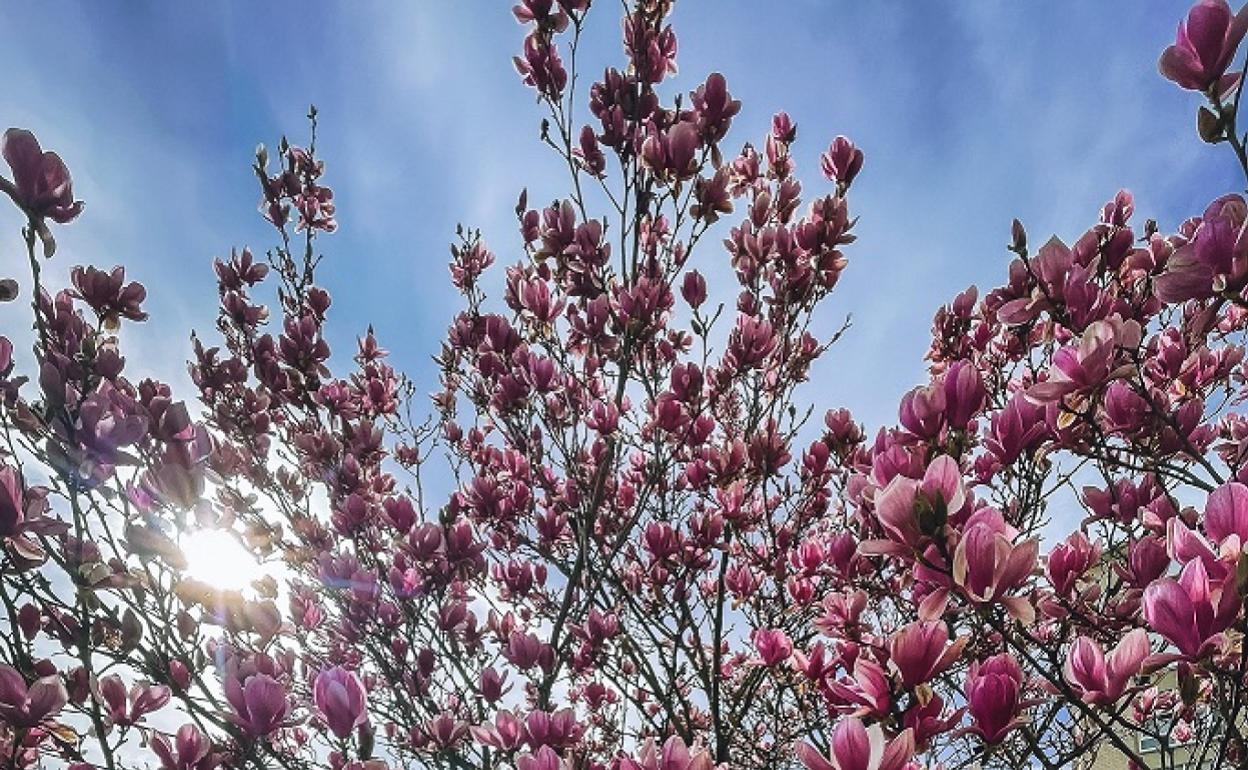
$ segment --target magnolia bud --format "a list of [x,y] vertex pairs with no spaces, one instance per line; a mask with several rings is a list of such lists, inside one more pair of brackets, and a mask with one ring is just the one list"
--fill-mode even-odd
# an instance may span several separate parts
[[1014,219],[1012,223],[1012,230],[1011,234],[1012,242],[1010,250],[1020,254],[1026,251],[1027,245],[1027,236],[1023,225],[1018,219]]
[[1207,143],[1216,144],[1226,140],[1221,120],[1214,112],[1203,106],[1198,109],[1197,120],[1197,127],[1200,138]]
[[169,663],[169,679],[178,689],[184,691],[189,687],[191,679],[189,669],[182,661],[174,660]]
[[28,640],[34,638],[39,631],[42,619],[42,615],[39,609],[33,604],[27,603],[20,608],[18,615],[18,624],[23,634]]
[[123,617],[121,625],[121,637],[122,649],[128,651],[137,648],[142,639],[143,629],[138,617],[136,613],[131,609],[127,609]]
[[696,308],[700,306],[706,299],[707,293],[707,287],[705,279],[698,271],[694,270],[687,273],[684,278],[681,290],[682,295],[685,300],[691,307]]

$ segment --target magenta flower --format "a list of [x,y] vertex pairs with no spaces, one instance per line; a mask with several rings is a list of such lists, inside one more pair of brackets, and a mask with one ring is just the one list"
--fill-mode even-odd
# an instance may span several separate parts
[[956,461],[947,455],[941,455],[928,466],[921,481],[899,475],[894,477],[883,490],[877,493],[875,503],[876,513],[880,524],[891,541],[872,541],[862,544],[864,552],[873,553],[894,553],[917,547],[943,525],[946,517],[961,510],[965,502],[965,493],[960,470]]
[[524,39],[523,56],[512,57],[514,65],[526,85],[531,86],[549,99],[559,99],[567,84],[568,74],[558,53],[557,46],[541,35],[531,34]]
[[114,324],[121,317],[136,321],[145,321],[149,315],[141,310],[141,303],[146,299],[146,288],[138,282],[125,283],[125,267],[118,266],[107,272],[91,267],[75,266],[70,273],[76,296],[82,299],[108,324]]
[[317,676],[313,689],[314,702],[333,734],[341,739],[347,738],[354,729],[367,721],[366,695],[362,682],[354,672],[336,666],[322,672]]
[[1171,561],[1165,542],[1158,536],[1148,535],[1129,543],[1126,564],[1114,564],[1116,570],[1130,586],[1140,589],[1162,576],[1167,570]]
[[953,644],[948,646],[949,636],[944,622],[917,622],[904,627],[893,636],[889,644],[890,663],[900,674],[903,687],[910,690],[930,680],[948,668],[958,657],[968,641],[969,637],[962,637]]
[[645,742],[637,759],[625,757],[620,759],[620,770],[713,770],[714,762],[710,753],[704,748],[698,747],[690,748],[679,736],[672,736],[658,749],[652,738]]
[[59,713],[68,701],[68,695],[64,685],[58,675],[45,676],[28,685],[23,675],[11,666],[0,664],[0,720],[15,728],[22,729],[36,727],[46,719]]
[[1183,656],[1191,658],[1200,657],[1220,643],[1221,633],[1233,623],[1240,609],[1240,601],[1233,585],[1233,573],[1218,581],[1211,579],[1202,559],[1193,559],[1184,566],[1178,580],[1160,577],[1144,590],[1143,603],[1144,616],[1150,627],[1177,647]]
[[998,511],[984,507],[971,516],[955,551],[952,572],[954,581],[974,601],[982,603],[1001,602],[1014,617],[1028,623],[1034,618],[1034,608],[1025,597],[1009,597],[1008,593],[1020,587],[1032,573],[1037,563],[1039,541],[1033,537],[1018,545],[1012,542],[1017,533],[1005,523]]
[[0,465],[0,548],[7,550],[17,564],[24,568],[37,566],[45,561],[47,556],[38,536],[61,534],[69,528],[67,523],[46,515],[48,509],[46,489],[41,487],[28,488],[23,477],[16,467]]
[[1248,540],[1248,487],[1238,482],[1231,482],[1220,487],[1210,494],[1205,509],[1205,532],[1215,542],[1229,546],[1224,550],[1237,554]]
[[1037,403],[1049,403],[1057,401],[1072,393],[1091,391],[1105,383],[1111,376],[1116,347],[1133,348],[1139,345],[1142,334],[1139,324],[1134,321],[1116,323],[1112,321],[1095,321],[1086,329],[1077,346],[1066,346],[1054,353],[1048,379],[1033,385],[1026,392],[1028,397]]
[[764,664],[768,666],[773,666],[787,661],[792,654],[793,650],[792,642],[784,631],[776,629],[759,629],[755,635],[755,645]]
[[986,393],[982,378],[974,365],[965,361],[956,361],[950,366],[943,379],[943,386],[945,398],[945,419],[950,427],[959,430],[965,430],[970,422],[983,406],[986,397]]
[[0,466],[0,538],[7,538],[17,533],[25,518],[25,497],[23,480],[16,467],[7,466]]
[[1174,303],[1211,297],[1218,292],[1242,289],[1248,280],[1248,205],[1240,195],[1232,194],[1217,199],[1207,207],[1190,239],[1176,249],[1167,261],[1165,271],[1154,280],[1154,292],[1162,302]]
[[516,770],[561,770],[564,766],[558,754],[550,746],[543,746],[533,753],[519,756],[516,760]]
[[973,721],[972,732],[981,736],[987,744],[998,744],[1008,733],[1020,724],[1021,697],[1024,681],[1023,674],[1017,661],[1008,653],[1003,653],[981,662],[972,663],[968,672],[965,690],[969,712]]
[[[1159,64],[1161,74],[1186,89],[1204,91],[1218,83],[1226,71],[1248,27],[1248,16],[1243,9],[1233,16],[1226,0],[1201,0],[1189,11],[1186,21],[1179,25],[1175,43],[1163,52]],[[1223,84],[1222,92],[1230,85]]]
[[945,389],[936,384],[916,388],[903,395],[899,407],[899,420],[905,429],[919,438],[932,439],[938,437],[945,425],[945,415],[947,403]]
[[1082,532],[1077,531],[1055,546],[1046,561],[1045,571],[1056,592],[1063,596],[1068,595],[1081,577],[1099,561],[1101,554],[1101,547],[1090,542]]
[[697,270],[692,270],[684,275],[681,290],[682,296],[691,307],[698,308],[707,298],[707,284],[705,279]]
[[888,714],[893,700],[892,683],[886,673],[880,665],[864,657],[859,657],[853,667],[852,676],[846,676],[827,685],[836,702],[851,708],[854,716],[874,716],[881,717]]
[[1147,633],[1144,629],[1135,629],[1124,636],[1107,658],[1101,645],[1089,637],[1079,636],[1069,651],[1064,669],[1066,679],[1080,694],[1083,702],[1101,705],[1113,705],[1121,698],[1131,678],[1138,674],[1145,659],[1150,651]]
[[3,156],[13,172],[14,178],[10,189],[5,189],[15,201],[33,217],[48,217],[61,224],[70,222],[81,213],[83,202],[73,200],[71,179],[68,169],[57,153],[43,152],[38,141],[30,131],[10,127],[3,137]]
[[179,728],[171,745],[165,736],[158,733],[152,738],[152,749],[161,761],[161,770],[211,770],[219,765],[219,758],[213,754],[211,741],[197,726],[188,723]]
[[1045,435],[1047,427],[1043,418],[1043,407],[1037,405],[1027,398],[1025,393],[1017,392],[1003,408],[992,417],[991,432],[985,439],[986,448],[1004,465],[1011,465],[1029,448]]
[[862,167],[864,160],[864,155],[861,149],[857,148],[852,141],[843,136],[837,136],[830,145],[829,150],[821,156],[821,164],[824,175],[828,180],[839,184],[846,188],[850,186]]
[[59,155],[53,152],[44,152],[32,132],[11,127],[4,135],[1,153],[13,172],[13,182],[0,177],[0,190],[6,193],[27,213],[44,245],[45,256],[51,257],[55,250],[55,242],[44,220],[49,219],[62,224],[69,223],[80,214],[84,206],[83,202],[74,200],[70,173]]
[[523,727],[523,723],[509,710],[501,708],[495,716],[495,723],[476,726],[470,726],[469,730],[471,734],[479,743],[506,751],[513,751],[523,744],[526,736]]
[[890,741],[885,741],[881,727],[877,724],[868,729],[855,717],[844,718],[834,729],[830,743],[831,757],[826,757],[808,743],[802,742],[795,745],[794,751],[808,770],[902,770],[913,756],[915,748],[914,735],[911,729],[904,730]]
[[226,698],[235,711],[234,721],[252,737],[264,737],[284,726],[289,709],[289,704],[285,690],[279,682],[267,674],[253,674],[243,684],[234,678],[227,679],[224,686]]

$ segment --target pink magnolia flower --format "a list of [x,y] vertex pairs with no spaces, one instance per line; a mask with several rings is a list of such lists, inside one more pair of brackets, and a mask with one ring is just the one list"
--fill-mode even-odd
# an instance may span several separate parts
[[485,724],[468,728],[471,734],[479,743],[506,751],[513,751],[523,745],[526,736],[523,723],[509,709],[501,709],[495,716],[494,725]]
[[968,710],[973,720],[972,732],[981,736],[987,744],[997,744],[1022,721],[1019,716],[1024,678],[1018,662],[1008,653],[1003,653],[981,662],[972,663],[968,671],[965,689]]
[[696,270],[691,270],[685,274],[682,284],[681,293],[686,302],[693,308],[698,308],[707,299],[707,284],[705,278]]
[[672,736],[667,739],[660,750],[656,747],[653,738],[647,739],[637,759],[625,757],[620,759],[620,770],[713,770],[714,762],[710,752],[701,747],[689,748],[679,736]]
[[948,632],[943,622],[917,622],[904,627],[893,636],[889,644],[890,664],[900,673],[903,687],[910,690],[945,671],[958,657],[970,638],[964,636],[950,646]]
[[1077,581],[1081,577],[1099,561],[1101,554],[1100,546],[1090,542],[1082,532],[1076,531],[1064,541],[1055,546],[1046,561],[1045,571],[1056,592],[1064,596],[1070,594]]
[[42,488],[28,488],[19,470],[14,466],[0,465],[0,547],[9,552],[18,564],[24,567],[40,565],[46,558],[46,553],[37,536],[64,533],[69,524],[45,515],[48,507],[46,490]]
[[68,695],[59,675],[45,676],[28,685],[23,675],[11,666],[0,664],[0,720],[15,728],[22,729],[36,727],[46,719],[59,713],[68,701]]
[[755,645],[764,664],[768,666],[773,666],[787,661],[793,652],[793,645],[786,633],[778,629],[759,629],[755,635]]
[[542,746],[535,752],[517,757],[516,762],[516,770],[561,770],[565,765],[557,753],[550,746]]
[[946,390],[938,385],[929,385],[915,388],[903,395],[899,407],[899,421],[905,429],[919,438],[932,439],[940,434],[945,425],[945,415],[947,403]]
[[1226,71],[1248,27],[1248,16],[1243,9],[1233,16],[1226,0],[1200,0],[1189,12],[1185,21],[1180,24],[1175,42],[1163,52],[1159,64],[1160,73],[1185,89],[1205,91],[1219,81]]
[[1132,677],[1139,673],[1142,665],[1150,651],[1147,633],[1144,629],[1135,629],[1124,636],[1107,658],[1101,645],[1089,637],[1080,636],[1070,648],[1064,668],[1066,680],[1080,693],[1083,702],[1101,705],[1112,705],[1121,698]]
[[1137,589],[1143,588],[1167,572],[1171,560],[1164,541],[1156,535],[1147,535],[1129,543],[1126,564],[1114,563],[1114,569],[1128,584]]
[[859,657],[854,664],[852,675],[827,684],[829,694],[837,705],[843,706],[855,716],[874,716],[881,717],[888,714],[892,703],[891,681],[880,665],[864,657]]
[[364,687],[358,675],[339,666],[335,666],[320,673],[316,678],[313,689],[314,702],[333,734],[341,739],[347,738],[354,729],[367,721],[366,698]]
[[877,724],[868,729],[855,717],[844,718],[834,729],[830,742],[831,756],[826,757],[808,743],[802,742],[795,745],[794,751],[808,770],[902,770],[913,756],[915,747],[913,730],[907,728],[891,740],[886,742],[881,727]]
[[1039,541],[1035,537],[1018,544],[1012,542],[1018,533],[1004,522],[1000,513],[990,508],[983,508],[971,516],[955,551],[952,572],[954,581],[972,600],[982,603],[1001,602],[1014,617],[1029,623],[1034,617],[1034,610],[1029,600],[1023,597],[1011,597],[1006,595],[1021,586],[1031,574],[1037,564]]
[[1026,391],[1028,398],[1039,404],[1055,402],[1072,393],[1091,391],[1102,385],[1111,377],[1115,352],[1118,347],[1134,348],[1139,345],[1142,335],[1141,327],[1136,321],[1110,320],[1093,322],[1084,332],[1077,346],[1066,346],[1054,353],[1048,379],[1033,385]]
[[1162,302],[1174,303],[1211,297],[1217,292],[1242,289],[1248,280],[1248,205],[1240,195],[1230,194],[1217,199],[1206,208],[1191,238],[1175,250],[1166,263],[1166,270],[1154,280],[1154,292]]
[[919,698],[903,714],[903,726],[914,731],[914,738],[917,751],[926,750],[931,739],[937,736],[955,729],[961,720],[965,710],[959,707],[946,715],[944,699],[939,695],[933,694],[925,703]]
[[45,256],[51,256],[55,250],[55,242],[44,222],[45,218],[63,224],[71,222],[80,214],[84,206],[83,202],[74,200],[70,173],[59,155],[53,152],[44,152],[32,133],[24,129],[10,128],[5,133],[0,151],[13,172],[13,182],[0,177],[0,190],[9,195],[31,218],[44,245]]
[[865,553],[903,553],[916,547],[942,527],[947,516],[961,511],[966,499],[960,470],[956,461],[946,454],[934,459],[927,468],[921,481],[898,475],[876,496],[875,507],[879,523],[891,541],[870,541],[861,544]]
[[284,726],[289,709],[289,702],[284,688],[277,680],[266,674],[252,674],[241,684],[237,678],[228,678],[224,684],[225,696],[235,712],[233,720],[252,737],[264,737]]
[[1024,392],[1017,392],[1002,410],[993,415],[991,423],[991,432],[985,439],[985,446],[1003,465],[1011,465],[1029,448],[1033,446],[1048,431],[1043,416],[1043,408],[1029,400]]
[[212,770],[219,765],[219,758],[212,753],[212,742],[197,726],[188,723],[179,728],[171,745],[165,736],[158,733],[152,738],[152,749],[161,761],[161,770]]
[[1203,560],[1194,558],[1186,563],[1177,580],[1166,577],[1156,580],[1145,589],[1143,599],[1143,614],[1151,628],[1176,646],[1184,657],[1200,657],[1221,642],[1221,633],[1233,623],[1240,610],[1240,600],[1233,584],[1234,578],[1233,572],[1220,580],[1212,580]]
[[952,364],[944,375],[943,384],[946,405],[945,410],[945,418],[950,427],[959,430],[965,430],[970,422],[983,406],[986,397],[986,393],[982,377],[974,365],[965,361],[957,361]]
[[1222,485],[1210,494],[1206,504],[1204,524],[1206,534],[1214,541],[1223,546],[1225,551],[1236,555],[1248,540],[1248,486],[1237,482]]
[[829,150],[821,156],[821,164],[824,175],[829,181],[836,182],[846,188],[850,186],[862,167],[864,160],[864,155],[861,149],[857,148],[852,141],[843,136],[837,136],[830,145]]
[[525,84],[534,88],[547,98],[558,99],[561,95],[568,82],[568,74],[559,55],[557,45],[541,35],[534,33],[526,37],[523,48],[523,57],[519,56],[513,57],[514,66]]

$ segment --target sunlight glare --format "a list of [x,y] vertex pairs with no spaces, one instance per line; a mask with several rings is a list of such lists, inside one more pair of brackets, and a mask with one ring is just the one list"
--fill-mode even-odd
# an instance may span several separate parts
[[223,590],[244,590],[254,581],[264,576],[265,570],[247,550],[227,531],[204,529],[190,534],[183,542],[183,549],[188,561],[187,576]]

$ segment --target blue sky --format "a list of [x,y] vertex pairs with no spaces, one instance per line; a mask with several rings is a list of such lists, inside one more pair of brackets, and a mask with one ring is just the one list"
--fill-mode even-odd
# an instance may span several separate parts
[[[209,327],[216,301],[209,260],[243,244],[262,249],[273,241],[256,212],[257,188],[249,167],[256,143],[305,136],[304,114],[311,101],[322,111],[320,152],[328,161],[327,183],[336,190],[341,232],[322,241],[327,258],[322,279],[335,296],[336,349],[342,354],[369,321],[424,391],[435,387],[429,362],[457,300],[446,278],[447,245],[458,222],[480,227],[504,265],[519,253],[512,210],[519,190],[527,185],[535,202],[549,200],[566,189],[557,159],[535,141],[541,112],[510,66],[523,34],[505,2],[104,4],[8,3],[0,10],[0,123],[28,128],[67,159],[87,209],[80,221],[58,232],[61,249],[49,271],[62,276],[72,263],[123,264],[151,289],[149,328],[126,332],[130,356],[183,383],[188,329]],[[1194,136],[1195,97],[1162,80],[1155,67],[1188,2],[860,2],[682,0],[675,14],[681,71],[673,86],[688,91],[717,69],[744,105],[726,147],[761,139],[773,111],[786,108],[799,125],[798,159],[809,195],[823,190],[816,159],[833,135],[854,137],[868,157],[851,205],[861,218],[849,268],[823,319],[825,334],[847,313],[856,325],[815,371],[818,386],[806,392],[822,406],[849,405],[870,427],[895,420],[897,396],[924,378],[922,357],[934,308],[973,282],[988,288],[1004,278],[1010,219],[1019,216],[1036,244],[1054,233],[1076,239],[1121,186],[1136,193],[1137,215],[1171,227],[1215,196],[1241,186],[1225,148],[1202,145]],[[586,76],[620,60],[617,3],[603,2],[591,13]],[[13,275],[21,258],[15,212],[0,212],[0,269]],[[727,271],[727,256],[709,241],[697,266],[710,275]],[[28,323],[21,306],[0,306],[0,330]]]

